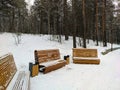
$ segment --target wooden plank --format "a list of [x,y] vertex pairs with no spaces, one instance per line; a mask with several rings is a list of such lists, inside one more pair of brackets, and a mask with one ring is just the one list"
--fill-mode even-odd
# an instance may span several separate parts
[[[27,74],[25,71],[21,71],[19,76],[17,73],[18,77],[17,79],[15,79],[16,77],[15,73],[16,74],[17,69],[15,64],[14,59],[12,55],[13,54],[8,54],[6,55],[5,55],[1,57],[0,58],[0,90],[29,90],[29,76],[31,74]],[[14,75],[15,75],[15,77],[13,81],[12,78],[13,80]],[[13,83],[13,82],[17,82],[15,83]],[[26,81],[27,79],[28,81]],[[11,84],[11,80],[12,82]],[[11,88],[12,87],[14,88]]]
[[7,90],[30,90],[29,87],[30,83],[30,79],[29,75],[30,77],[30,72],[28,71],[17,71],[14,77],[14,79],[12,79],[10,83],[6,89]]
[[[44,62],[44,63],[48,63],[52,61],[60,59],[60,54],[59,49],[50,49],[48,50],[35,50],[35,52],[34,53],[36,62],[40,62],[38,63],[41,64]],[[45,70],[43,72],[44,74],[49,72],[60,68],[66,65],[66,61],[62,60],[61,61],[56,63],[57,64],[53,64],[49,66],[45,66]]]
[[85,49],[77,48],[73,48],[73,57],[98,57],[97,50],[98,49]]
[[56,70],[66,65],[66,62],[63,60],[61,60],[60,63],[58,63],[54,65],[46,67],[45,66],[45,71],[43,73],[45,74],[54,70]]
[[32,68],[32,77],[36,76],[37,74],[38,76],[39,69],[39,65],[37,64],[38,65],[33,65]]
[[30,77],[30,72],[25,72],[25,77],[23,85],[22,90],[30,90],[30,79],[29,75]]
[[97,60],[84,60],[80,59],[82,60],[73,60],[73,63],[78,64],[100,64],[100,60],[99,59]]
[[29,82],[30,84],[29,80],[30,78],[29,77],[30,73],[25,71],[19,71],[19,73],[15,83],[13,87],[12,86],[12,90],[29,90]]
[[18,88],[20,87],[20,83],[23,76],[24,72],[19,72],[18,76],[12,89],[13,90],[20,90]]
[[5,90],[6,88],[9,84],[10,82],[17,70],[14,62],[13,56],[10,54],[6,54],[8,55],[5,55],[1,57],[0,58],[0,82],[2,88],[3,86]]
[[34,56],[35,54],[35,60],[39,62],[40,63],[49,61],[54,60],[60,59],[60,54],[58,49],[51,49],[47,50],[35,50],[34,54],[35,52]]
[[73,48],[73,63],[80,64],[100,64],[100,59],[96,58],[98,57],[97,50],[98,49],[85,49],[77,48]]

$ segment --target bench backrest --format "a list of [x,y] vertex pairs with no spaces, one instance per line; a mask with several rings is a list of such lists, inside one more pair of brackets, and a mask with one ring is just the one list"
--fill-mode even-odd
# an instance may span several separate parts
[[50,49],[48,50],[35,50],[34,55],[35,53],[35,58],[36,62],[43,63],[41,62],[46,62],[54,60],[60,59],[60,54],[59,49]]
[[13,57],[11,54],[7,54],[1,57],[0,58],[0,90],[6,90],[7,87],[15,74],[17,70]]
[[98,49],[87,49],[77,48],[73,48],[73,57],[98,57],[97,50]]

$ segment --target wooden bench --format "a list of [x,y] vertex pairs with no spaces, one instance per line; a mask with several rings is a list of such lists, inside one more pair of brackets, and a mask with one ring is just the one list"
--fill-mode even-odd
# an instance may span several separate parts
[[15,64],[13,57],[13,55],[11,54],[7,54],[1,57],[0,58],[0,90],[29,90],[29,72],[25,71],[18,71]]
[[38,63],[39,63],[40,69],[42,68],[45,70],[42,70],[44,74],[49,72],[60,68],[66,65],[66,61],[61,59],[60,58],[60,54],[59,49],[51,49],[47,50],[35,50],[34,55],[35,53],[35,62]]
[[100,64],[100,59],[98,58],[97,49],[85,49],[77,48],[73,48],[73,63],[80,64]]

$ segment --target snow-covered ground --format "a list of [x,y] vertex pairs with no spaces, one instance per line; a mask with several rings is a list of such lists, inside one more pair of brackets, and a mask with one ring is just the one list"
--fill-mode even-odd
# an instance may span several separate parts
[[[98,55],[101,61],[100,65],[89,65],[73,64],[71,59],[71,63],[62,68],[55,71],[49,72],[51,73],[45,74],[39,73],[39,75],[30,79],[30,90],[120,90],[120,85],[119,87],[120,81],[120,49],[114,51],[109,53],[106,55],[102,55],[101,52],[108,48],[110,48],[110,44],[108,47],[96,46],[95,45],[92,41],[89,42],[91,43],[86,46],[89,48],[94,48],[98,49]],[[7,33],[1,33],[0,36],[0,56],[10,52],[13,54],[15,61],[16,64],[18,69],[24,68],[28,69],[29,62],[34,62],[34,50],[49,49],[54,49],[58,48],[60,51],[61,57],[62,59],[64,55],[70,55],[70,59],[71,57],[72,59],[72,40],[71,36],[69,41],[62,41],[62,44],[58,43],[59,42],[51,41],[49,40],[49,36],[45,35],[32,35],[22,34],[21,39],[21,44],[17,45],[15,45],[15,39],[13,34]],[[119,45],[114,45],[114,47],[119,47]]]

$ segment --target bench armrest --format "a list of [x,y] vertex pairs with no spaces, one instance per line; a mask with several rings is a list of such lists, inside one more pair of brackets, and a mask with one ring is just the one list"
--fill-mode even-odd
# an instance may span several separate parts
[[29,65],[30,76],[33,77],[37,75],[38,75],[39,68],[39,64],[34,64],[30,62]]
[[70,62],[69,56],[70,57],[71,56],[67,55],[65,57],[64,55],[64,60],[66,60],[66,64],[69,64]]
[[70,57],[69,55],[65,55],[67,56],[64,56],[64,60],[68,60],[66,59]]

